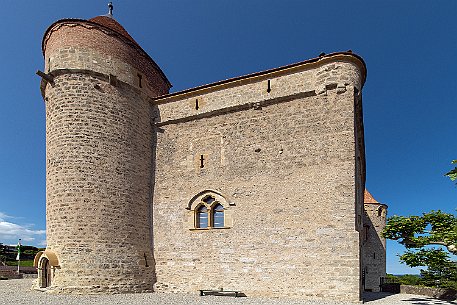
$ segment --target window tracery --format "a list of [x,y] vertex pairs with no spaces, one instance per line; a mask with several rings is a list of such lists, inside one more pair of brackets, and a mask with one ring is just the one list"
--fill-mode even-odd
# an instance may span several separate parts
[[195,196],[189,203],[188,209],[192,217],[192,225],[188,229],[219,229],[230,228],[232,221],[228,209],[229,205],[223,196],[215,192],[209,191],[204,191]]

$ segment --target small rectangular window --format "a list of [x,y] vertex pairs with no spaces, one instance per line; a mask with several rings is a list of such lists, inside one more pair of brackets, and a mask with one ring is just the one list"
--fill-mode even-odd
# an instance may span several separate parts
[[139,88],[142,88],[142,75],[138,73],[137,75],[138,79],[138,84]]
[[364,224],[363,237],[364,241],[367,241],[369,237],[369,226],[365,225]]

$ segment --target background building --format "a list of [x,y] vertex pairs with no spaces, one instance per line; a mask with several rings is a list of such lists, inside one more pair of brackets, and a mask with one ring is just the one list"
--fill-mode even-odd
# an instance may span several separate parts
[[386,240],[381,234],[386,225],[387,205],[380,203],[365,189],[364,200],[364,206],[365,212],[363,218],[362,251],[363,257],[363,266],[362,270],[363,274],[363,285],[365,290],[370,291],[379,291],[380,287],[380,278],[386,276]]

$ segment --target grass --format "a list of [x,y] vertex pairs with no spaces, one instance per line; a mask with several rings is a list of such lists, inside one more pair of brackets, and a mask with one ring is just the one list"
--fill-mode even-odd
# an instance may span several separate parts
[[[20,264],[20,266],[25,267],[33,267],[34,260],[26,260],[22,261],[21,259]],[[6,264],[8,266],[17,266],[18,261],[7,261]]]

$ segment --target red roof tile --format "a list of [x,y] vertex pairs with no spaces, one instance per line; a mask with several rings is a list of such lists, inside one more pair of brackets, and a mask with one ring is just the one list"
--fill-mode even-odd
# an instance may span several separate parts
[[106,16],[98,16],[87,20],[89,21],[101,25],[114,31],[123,36],[129,40],[136,45],[139,46],[137,42],[133,39],[121,24],[119,23],[113,18]]
[[365,189],[364,194],[364,203],[374,203],[381,204],[367,191],[369,190]]

